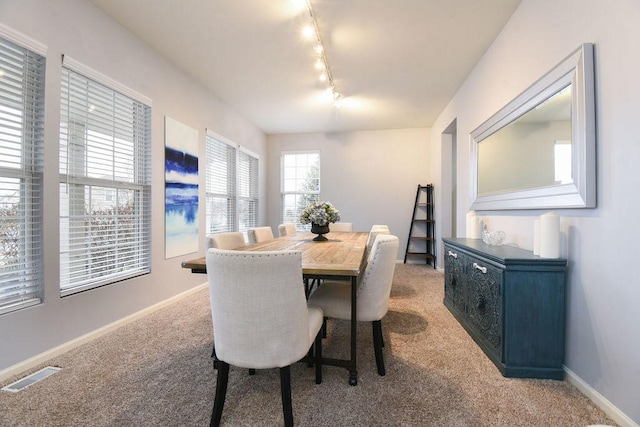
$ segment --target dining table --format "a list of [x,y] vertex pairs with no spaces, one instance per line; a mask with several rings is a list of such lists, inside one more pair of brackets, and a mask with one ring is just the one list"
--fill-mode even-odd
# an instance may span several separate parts
[[[351,287],[350,353],[350,360],[322,357],[322,363],[326,365],[342,367],[349,371],[349,385],[357,386],[357,351],[356,347],[357,329],[357,289],[366,265],[366,246],[369,236],[369,232],[329,232],[325,241],[314,241],[315,234],[308,232],[298,232],[294,234],[279,237],[266,241],[243,246],[233,249],[240,251],[272,251],[299,250],[302,254],[302,273],[304,285],[308,292],[311,281],[316,279],[325,280],[341,280],[349,282]],[[182,267],[188,269],[193,273],[206,273],[206,255],[199,258],[182,262]]]

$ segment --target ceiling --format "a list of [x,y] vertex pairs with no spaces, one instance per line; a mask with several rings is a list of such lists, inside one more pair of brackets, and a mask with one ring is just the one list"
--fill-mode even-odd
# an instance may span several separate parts
[[311,42],[302,38],[301,29],[308,19],[308,12],[296,10],[290,0],[89,0],[206,87],[221,100],[268,134],[348,131],[430,127],[518,6],[520,0],[316,0],[311,2],[336,88],[343,96],[340,110],[334,107],[314,67],[315,55]]

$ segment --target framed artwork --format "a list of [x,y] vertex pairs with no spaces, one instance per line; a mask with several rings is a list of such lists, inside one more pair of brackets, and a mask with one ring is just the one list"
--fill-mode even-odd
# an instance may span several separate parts
[[183,124],[165,115],[165,259],[199,251],[198,219],[199,204],[198,193],[198,131]]

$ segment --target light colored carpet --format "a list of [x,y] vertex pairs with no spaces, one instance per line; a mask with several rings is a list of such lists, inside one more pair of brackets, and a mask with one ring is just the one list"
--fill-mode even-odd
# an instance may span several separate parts
[[[344,368],[324,367],[324,382],[320,385],[314,384],[314,370],[299,362],[292,369],[294,420],[300,426],[584,426],[615,423],[567,381],[504,378],[443,305],[443,274],[428,266],[398,264],[396,268],[389,312],[383,321],[387,375],[381,378],[376,371],[370,324],[360,324],[358,330],[359,382],[357,387],[348,386],[348,373]],[[211,360],[212,330],[207,290],[192,295],[139,320],[51,360],[46,364],[62,367],[62,371],[16,394],[0,392],[0,426],[208,426],[214,394],[216,374]],[[245,369],[232,368],[222,422],[230,426],[275,426],[283,423],[277,370],[263,370],[250,377]],[[344,357],[348,354],[348,322],[331,322],[323,348],[325,356]]]

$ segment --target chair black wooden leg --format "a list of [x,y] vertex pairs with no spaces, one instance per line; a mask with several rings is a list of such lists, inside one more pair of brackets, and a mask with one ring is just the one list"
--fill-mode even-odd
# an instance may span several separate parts
[[316,378],[316,384],[322,384],[322,334],[320,330],[319,333],[316,335],[314,347],[315,347],[315,356]]
[[372,322],[373,337],[376,362],[378,374],[383,377],[386,373],[384,363],[382,350],[383,344],[382,326],[380,320]]
[[216,387],[216,391],[213,410],[210,423],[210,426],[217,427],[220,425],[223,408],[225,401],[229,371],[229,364],[218,359],[218,370]]
[[305,298],[308,299],[309,295],[310,295],[313,284],[308,278],[306,278],[303,280],[304,284],[305,294]]
[[321,330],[322,334],[322,338],[326,338],[327,336],[327,322],[328,318],[327,317],[323,317],[323,322]]
[[284,419],[284,423],[286,427],[293,427],[293,417],[291,393],[290,366],[280,368],[281,393],[282,399],[282,403]]
[[312,345],[309,349],[309,350],[307,354],[307,367],[313,367],[314,363],[314,345]]
[[214,369],[218,369],[218,361],[216,355],[215,349],[215,345],[213,346],[212,347],[212,352],[211,356],[213,359],[213,365]]

